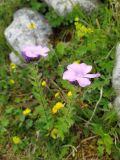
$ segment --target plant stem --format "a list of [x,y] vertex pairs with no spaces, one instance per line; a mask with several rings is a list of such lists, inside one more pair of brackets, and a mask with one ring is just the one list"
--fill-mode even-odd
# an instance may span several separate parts
[[97,109],[98,106],[102,98],[103,92],[103,86],[100,90],[100,96],[96,104],[93,112],[92,115],[86,124],[86,126],[87,128],[93,118]]

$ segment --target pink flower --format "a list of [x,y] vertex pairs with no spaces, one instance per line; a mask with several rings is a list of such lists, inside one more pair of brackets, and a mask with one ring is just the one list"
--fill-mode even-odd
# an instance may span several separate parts
[[50,50],[48,47],[39,45],[38,46],[33,45],[29,46],[26,46],[24,49],[23,47],[22,54],[25,59],[27,63],[28,62],[35,59],[39,59],[41,57],[45,57],[49,54],[48,53]]
[[88,65],[84,63],[78,64],[74,63],[67,66],[67,71],[64,72],[63,77],[64,80],[68,80],[70,82],[76,82],[82,87],[83,87],[87,86],[91,84],[90,78],[93,78],[100,77],[100,74],[99,73],[95,74],[87,74],[92,70],[92,66],[90,65]]

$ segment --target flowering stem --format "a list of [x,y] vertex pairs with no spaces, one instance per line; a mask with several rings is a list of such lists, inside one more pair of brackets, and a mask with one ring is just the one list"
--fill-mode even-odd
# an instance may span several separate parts
[[86,124],[86,126],[87,128],[93,118],[97,109],[98,106],[102,98],[103,92],[103,87],[101,87],[100,92],[100,96],[96,104],[93,112],[92,115],[89,120]]
[[39,87],[40,91],[39,93],[40,95],[40,101],[41,101],[44,112],[46,118],[46,122],[48,122],[47,113],[46,115],[46,110],[45,110],[47,103],[46,105],[46,100],[44,99],[44,95],[42,93],[41,87]]
[[62,97],[66,103],[66,101],[65,94],[59,86],[53,81],[51,81],[60,91],[62,93]]
[[38,68],[36,67],[32,67],[34,66],[30,67],[32,66],[29,67],[30,73],[32,75],[30,75],[32,86],[33,84],[33,94],[37,100],[39,104],[43,104],[40,106],[42,106],[44,114],[46,121],[47,123],[48,120],[46,112],[47,102],[45,98],[44,97],[43,91],[40,85],[41,85],[40,78],[38,74]]

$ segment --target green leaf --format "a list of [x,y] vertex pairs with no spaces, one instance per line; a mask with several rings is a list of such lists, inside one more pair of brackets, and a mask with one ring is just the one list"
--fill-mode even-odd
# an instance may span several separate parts
[[30,119],[27,119],[26,122],[26,128],[28,129],[32,127],[33,123],[34,122]]
[[105,113],[105,115],[103,117],[104,121],[110,124],[115,122],[116,120],[117,122],[117,115],[115,111],[116,110],[112,110],[110,111]]
[[100,146],[102,145],[98,146],[97,151],[99,157],[103,156],[104,152],[104,146]]
[[96,142],[100,145],[103,145],[104,144],[102,140],[103,139],[98,139],[98,142]]
[[93,129],[94,133],[100,136],[102,136],[104,133],[103,127],[99,124],[93,124]]
[[5,95],[0,95],[0,104],[2,105],[7,103],[8,99],[9,98]]
[[81,57],[87,52],[88,48],[85,46],[81,46],[79,47],[75,50],[75,52],[79,57]]
[[7,106],[7,108],[5,112],[6,114],[10,114],[14,111],[14,107],[12,106]]
[[61,83],[63,87],[64,88],[72,91],[73,89],[74,91],[74,85],[70,84],[69,82],[65,80],[61,80]]
[[38,9],[42,8],[42,4],[38,2],[36,1],[38,0],[32,0],[31,3],[31,5],[32,9],[36,10],[40,10]]
[[65,48],[65,44],[63,42],[59,42],[56,47],[56,50],[57,54],[63,55],[64,53]]
[[17,97],[15,99],[15,103],[20,103],[22,101],[21,98]]
[[109,134],[104,134],[103,139],[103,140],[105,147],[106,151],[110,156],[111,152],[111,148],[113,143],[113,140]]
[[1,126],[6,127],[8,126],[9,122],[9,120],[4,117],[4,118],[1,119]]

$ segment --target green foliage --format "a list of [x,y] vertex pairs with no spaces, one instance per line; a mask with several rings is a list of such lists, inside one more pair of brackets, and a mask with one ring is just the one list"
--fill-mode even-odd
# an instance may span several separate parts
[[45,16],[50,24],[54,27],[57,27],[61,25],[66,26],[70,25],[74,23],[76,17],[79,17],[82,22],[84,22],[86,18],[86,16],[85,18],[86,13],[82,11],[79,5],[77,5],[73,8],[72,12],[68,13],[64,18],[64,16],[60,16],[52,9],[50,7],[48,11],[45,15]]
[[[40,106],[37,107],[36,114],[40,116],[40,119],[37,119],[37,122],[39,122],[39,126],[38,126],[41,131],[41,133],[48,134],[49,136],[49,131],[52,131],[53,128],[57,129],[58,134],[57,136],[63,140],[64,140],[65,134],[68,133],[70,127],[72,126],[73,122],[73,109],[75,109],[71,106],[72,104],[70,100],[71,99],[66,100],[66,105],[62,110],[61,108],[61,113],[59,113],[56,115],[52,114],[52,107],[51,109],[49,105],[48,107],[48,101],[46,96],[45,98],[44,91],[41,85],[42,81],[41,81],[39,76],[38,75],[38,69],[35,67],[34,69],[33,65],[30,69],[30,76],[31,82],[33,86],[32,92],[34,96],[38,102]],[[52,105],[54,104],[52,103],[51,103]],[[55,139],[57,138],[56,136]],[[44,134],[43,136],[45,136]]]
[[[76,146],[87,138],[94,136],[97,142],[94,147],[97,147],[96,151],[99,158],[102,158],[107,155],[112,157],[114,160],[120,159],[120,141],[119,143],[120,130],[117,125],[117,116],[112,104],[115,94],[111,86],[111,79],[114,61],[116,44],[120,38],[120,18],[115,16],[120,12],[113,7],[105,5],[88,16],[76,6],[66,17],[60,17],[50,8],[48,8],[42,1],[32,0],[28,2],[25,0],[20,0],[18,1],[5,1],[1,7],[0,5],[0,38],[1,42],[0,51],[1,55],[0,82],[0,155],[7,155],[8,148],[10,148],[11,155],[20,156],[20,159],[29,159],[30,155],[33,159],[58,160],[65,160],[68,154],[76,156]],[[6,44],[3,33],[4,29],[10,22],[14,11],[17,7],[21,7],[23,6],[29,6],[45,15],[52,27],[55,27],[60,30],[55,42],[48,56],[45,60],[41,58],[38,63],[31,63],[23,67],[18,66],[12,70],[10,64],[6,60],[9,49]],[[92,81],[91,85],[85,88],[82,88],[62,79],[63,73],[66,69],[67,65],[72,63],[77,60],[93,66],[92,73],[101,72],[101,77]],[[91,33],[76,37],[77,28],[75,26],[77,16],[80,24],[78,28],[82,26],[86,28],[92,28],[93,32]],[[58,102],[63,105],[55,114],[53,109]],[[21,143],[17,144],[13,143],[13,137],[17,137],[20,137]],[[29,109],[30,113],[24,114],[25,109]],[[46,85],[42,86],[42,81],[46,81]],[[69,90],[73,94],[69,97],[68,95]],[[70,35],[66,43],[65,38]],[[102,95],[100,95],[101,87],[103,91]],[[59,94],[56,98],[55,95],[58,92]]]
[[93,127],[93,131],[94,131],[96,135],[100,136],[100,139],[99,137],[97,144],[98,142],[98,156],[100,156],[100,157],[104,155],[104,151],[105,152],[109,155],[110,155],[112,150],[110,149],[112,149],[113,141],[112,137],[107,133],[105,133],[105,132],[102,127],[102,126],[98,124],[94,124]]
[[43,12],[45,11],[46,4],[42,2],[38,2],[37,0],[31,0],[30,2],[31,8],[32,6],[32,9]]
[[48,21],[52,27],[57,27],[62,26],[60,25],[67,26],[73,24],[76,17],[80,17],[80,20],[84,22],[86,18],[86,13],[82,11],[79,5],[77,5],[73,8],[72,12],[68,13],[65,17],[63,16],[59,16],[57,12],[55,12],[52,8],[47,6],[44,2],[36,0],[30,0],[29,4],[32,8],[33,9],[38,11],[42,13],[44,13],[45,16]]
[[54,27],[60,26],[64,20],[64,17],[57,15],[57,14],[53,9],[49,9],[49,13],[48,11],[45,16],[49,23]]

